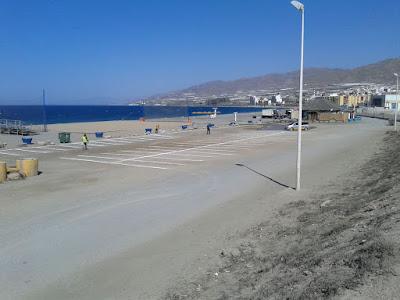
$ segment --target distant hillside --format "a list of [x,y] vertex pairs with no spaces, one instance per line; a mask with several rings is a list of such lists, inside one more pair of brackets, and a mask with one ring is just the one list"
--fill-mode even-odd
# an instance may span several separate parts
[[[390,84],[394,82],[393,72],[400,72],[400,58],[389,59],[372,64],[352,69],[307,68],[304,72],[304,83],[308,86],[312,86],[321,87],[333,84],[362,82]],[[178,96],[184,93],[194,93],[199,96],[205,96],[218,95],[226,93],[233,93],[240,90],[245,91],[266,89],[287,88],[294,88],[298,86],[299,76],[299,71],[277,74],[269,74],[262,76],[246,78],[230,81],[212,81],[190,87],[186,89],[167,94],[170,96]]]

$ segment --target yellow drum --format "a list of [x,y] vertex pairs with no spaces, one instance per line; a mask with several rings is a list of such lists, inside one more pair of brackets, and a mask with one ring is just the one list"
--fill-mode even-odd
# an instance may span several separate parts
[[7,169],[6,162],[0,161],[0,183],[5,182],[7,178]]
[[27,177],[35,176],[38,175],[38,159],[34,158],[28,158],[24,159],[18,160],[16,162],[16,166],[20,173]]

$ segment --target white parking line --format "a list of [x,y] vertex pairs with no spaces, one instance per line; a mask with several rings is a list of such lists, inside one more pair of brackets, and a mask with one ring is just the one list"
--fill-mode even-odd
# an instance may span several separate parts
[[[157,159],[171,160],[178,161],[187,161],[198,162],[202,162],[205,160],[198,159],[180,158],[172,158],[160,156],[161,157],[157,157]],[[107,155],[122,156],[127,156],[133,158],[135,158],[135,156],[133,156],[130,154],[112,153],[100,153],[103,154]]]
[[94,142],[98,142],[108,144],[114,143],[121,144],[132,144],[133,142],[134,141],[121,140],[113,139],[110,139],[106,140],[97,141],[97,140]]
[[93,141],[88,144],[89,145],[93,145],[95,144],[107,146],[108,145],[123,145],[127,143],[122,142],[115,142],[97,141]]
[[[148,146],[148,148],[151,148],[149,149],[154,151],[155,150],[180,150],[185,149],[181,147],[177,148],[165,146],[166,147],[156,146]],[[154,148],[156,149],[151,149]]]
[[[203,157],[208,158],[212,158],[213,156],[206,155],[200,154],[184,153],[162,153],[159,155],[173,155],[186,156]],[[139,156],[138,158],[140,158]]]
[[194,153],[192,152],[203,154],[209,154],[218,156],[219,155],[226,156],[230,156],[235,154],[233,153],[229,153],[215,152],[211,152],[207,150],[190,150],[190,153]]
[[38,153],[42,154],[51,153],[47,151],[38,151],[27,149],[13,148],[15,149],[11,149],[13,150],[27,152],[34,153]]
[[56,146],[59,147],[63,147],[77,149],[81,149],[83,146],[74,145],[68,144],[69,145],[65,144],[60,144]]
[[[266,139],[269,137],[286,133],[284,132],[277,132],[272,134],[254,136],[233,140],[217,142],[208,140],[208,143],[198,145],[204,141],[193,142],[196,144],[190,144],[189,148],[180,149],[184,146],[178,143],[174,146],[158,146],[152,145],[146,148],[137,148],[134,150],[122,150],[117,153],[108,152],[101,155],[79,155],[75,158],[67,157],[61,157],[61,159],[92,162],[104,164],[118,165],[166,170],[168,168],[157,166],[157,164],[180,165],[185,165],[182,163],[178,163],[173,161],[204,161],[196,158],[214,158],[218,156],[229,155],[233,155],[237,152],[233,150],[245,147],[249,149],[254,139]],[[163,162],[158,160],[169,160],[172,162]],[[150,158],[157,158],[157,160],[145,160]],[[104,143],[111,145],[114,141]],[[238,144],[246,141],[246,145]],[[125,144],[120,141],[115,144]],[[95,146],[107,146],[99,144]],[[262,140],[255,143],[262,143]],[[143,164],[136,164],[138,162]]]
[[[21,156],[21,154],[11,153],[1,151],[0,154],[12,156]],[[8,151],[10,150],[6,150],[4,151]]]
[[[138,158],[143,158],[160,156],[168,154],[172,154],[179,153],[186,151],[189,151],[195,149],[200,149],[211,145],[207,145],[205,146],[200,146],[186,149],[182,150],[176,150],[168,152],[162,153],[161,153],[146,155]],[[223,142],[216,144],[212,144],[216,146],[219,145],[230,144],[232,143],[248,141],[259,137],[248,137],[250,138],[246,138],[228,141],[227,142]],[[285,132],[278,132],[268,135],[269,136],[273,136],[282,134]],[[133,159],[126,159],[122,161],[128,161]]]
[[[97,147],[103,147],[108,146],[103,144],[89,143],[88,146],[88,148],[92,146]],[[84,146],[80,147],[83,148],[83,147]]]
[[103,159],[107,159],[119,161],[120,159],[113,157],[104,156],[90,155],[76,155],[79,157],[95,158]]
[[181,158],[167,157],[163,156],[159,156],[158,158],[157,156],[157,159],[170,160],[176,161],[180,161],[197,162],[204,162],[204,160],[200,159]]
[[55,148],[57,147],[53,145],[49,145],[47,146],[38,146],[31,149],[42,149],[47,150],[62,151],[69,151],[66,149]]
[[[158,152],[163,150],[158,149],[144,148],[140,147],[138,148],[134,148],[143,152],[150,152],[148,151],[153,152],[158,151]],[[129,150],[125,150],[122,152],[125,152],[129,151]],[[132,151],[133,151],[135,150],[130,150]]]
[[64,157],[59,158],[65,160],[78,161],[91,162],[103,164],[120,165],[132,167],[145,168],[157,169],[164,170],[168,170],[168,168],[155,166],[141,165],[119,162],[101,161],[89,159]]
[[153,161],[139,160],[134,160],[134,162],[150,163],[159,164],[174,165],[180,166],[184,166],[185,164],[180,163],[168,162]]
[[[201,149],[206,151],[210,151],[208,150],[214,151],[218,153],[220,152],[223,153],[229,153],[234,154],[238,152],[234,150],[236,149],[227,148],[223,148],[219,146],[211,146],[209,147],[205,147]],[[237,148],[236,150],[238,150]]]

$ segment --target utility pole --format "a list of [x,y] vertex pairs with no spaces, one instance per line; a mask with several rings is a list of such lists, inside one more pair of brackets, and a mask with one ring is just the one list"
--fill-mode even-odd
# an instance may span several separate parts
[[394,130],[397,131],[397,120],[398,104],[399,87],[399,75],[398,73],[394,73],[394,77],[395,76],[397,80],[396,83],[397,81],[396,88],[396,102],[395,107],[394,124]]
[[302,143],[301,139],[302,135],[302,108],[303,86],[303,68],[304,46],[304,6],[301,2],[297,1],[291,1],[291,3],[297,10],[301,12],[301,44],[300,67],[300,77],[299,100],[299,106],[298,127],[297,150],[297,156],[296,179],[296,190],[299,191],[301,186],[301,151]]
[[46,103],[45,99],[46,95],[45,93],[45,89],[43,89],[42,94],[42,108],[43,124],[43,131],[45,132],[49,131],[47,129],[47,120],[46,107]]

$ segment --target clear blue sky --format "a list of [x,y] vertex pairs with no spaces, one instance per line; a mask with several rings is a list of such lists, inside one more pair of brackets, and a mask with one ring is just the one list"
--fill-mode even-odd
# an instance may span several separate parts
[[[74,0],[0,0],[0,104],[30,104],[39,102],[42,87],[46,88],[49,104],[104,103],[123,103],[131,99],[182,88],[207,81],[220,79],[226,80],[277,72],[283,72],[298,69],[300,17],[288,0]],[[303,0],[306,7],[305,67],[353,67],[392,57],[398,57],[400,52],[400,0]]]

